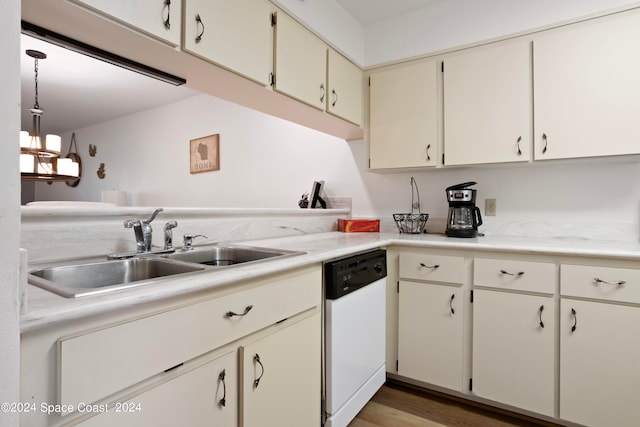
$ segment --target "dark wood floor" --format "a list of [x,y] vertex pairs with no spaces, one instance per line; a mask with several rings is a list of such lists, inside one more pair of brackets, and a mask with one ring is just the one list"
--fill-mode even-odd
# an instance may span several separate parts
[[426,392],[401,383],[387,382],[351,423],[348,427],[469,427],[554,426],[555,424],[548,423],[505,412],[497,412],[482,405],[470,404],[460,399],[449,398],[444,395],[433,392]]

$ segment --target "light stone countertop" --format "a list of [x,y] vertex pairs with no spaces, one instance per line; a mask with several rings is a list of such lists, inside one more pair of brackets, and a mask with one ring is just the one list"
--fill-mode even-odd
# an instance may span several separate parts
[[58,323],[141,305],[161,300],[165,300],[193,293],[231,286],[240,282],[291,269],[321,263],[328,260],[375,248],[396,245],[420,248],[434,248],[550,255],[608,258],[636,261],[640,261],[640,242],[599,241],[577,238],[480,237],[468,239],[452,238],[441,235],[422,234],[418,235],[391,233],[352,233],[327,232],[323,233],[236,242],[241,244],[306,252],[305,254],[213,271],[196,273],[159,279],[157,283],[99,295],[76,298],[65,298],[31,285],[27,287],[28,298],[27,311],[21,317],[21,332],[29,332]]

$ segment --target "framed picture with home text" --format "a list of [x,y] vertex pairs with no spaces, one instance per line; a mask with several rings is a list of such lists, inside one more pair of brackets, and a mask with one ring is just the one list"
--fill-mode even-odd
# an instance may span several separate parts
[[191,140],[190,141],[190,173],[192,174],[220,170],[219,157],[219,134],[215,134],[208,136]]

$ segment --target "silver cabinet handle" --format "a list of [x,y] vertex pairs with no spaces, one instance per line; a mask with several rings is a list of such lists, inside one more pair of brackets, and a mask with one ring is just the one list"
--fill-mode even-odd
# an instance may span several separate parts
[[218,401],[218,405],[222,407],[226,407],[226,384],[225,380],[226,374],[226,370],[222,369],[224,370],[219,374],[218,381],[222,382],[223,388],[223,397]]
[[627,282],[622,280],[621,280],[614,283],[603,280],[598,278],[593,278],[594,282],[598,284],[612,285],[617,286],[621,286],[625,284]]
[[236,313],[232,311],[229,311],[225,313],[225,316],[228,317],[232,317],[236,316],[240,317],[244,316],[250,312],[248,311],[251,311],[253,307],[253,305],[250,305],[246,306],[243,313]]
[[325,96],[325,88],[323,83],[322,85],[321,83],[320,88],[322,92],[320,99],[320,102],[324,102]]
[[196,31],[199,23],[202,27],[202,31],[196,36],[195,41],[197,43],[199,43],[201,40],[205,30],[205,27],[203,22],[199,14],[197,14],[195,18],[196,22]]
[[332,105],[334,108],[338,100],[338,96],[336,91],[334,90],[336,89],[332,89],[332,94],[334,97],[334,99],[332,103]]
[[545,328],[544,323],[542,319],[542,314],[544,310],[544,305],[541,305],[539,308],[539,324],[541,328]]
[[453,305],[452,305],[455,298],[455,294],[452,294],[450,298],[450,308],[451,314],[455,314],[455,309],[454,311]]
[[520,145],[522,138],[520,135],[517,139],[516,143],[517,145],[517,155],[520,156],[522,155],[522,151],[521,150]]
[[544,142],[544,146],[542,150],[543,155],[547,150],[548,138],[546,134],[547,133],[543,133],[542,138]]
[[264,374],[264,367],[260,359],[260,355],[256,353],[254,357],[254,362],[259,365],[261,369],[261,373],[260,374],[254,381],[254,389],[258,387],[260,381]]
[[165,29],[170,30],[171,23],[170,22],[170,17],[171,1],[169,0],[165,0],[164,3],[164,5],[167,11],[166,17],[167,18],[163,20],[163,24],[165,28]]
[[500,270],[500,274],[503,275],[515,276],[519,277],[524,275],[526,273],[521,271],[516,273],[511,273],[505,270]]
[[434,270],[439,268],[440,266],[436,264],[434,265],[427,265],[423,263],[419,263],[420,267],[425,268],[434,269]]
[[431,144],[428,144],[425,150],[426,157],[427,161],[429,161],[431,160],[430,153]]

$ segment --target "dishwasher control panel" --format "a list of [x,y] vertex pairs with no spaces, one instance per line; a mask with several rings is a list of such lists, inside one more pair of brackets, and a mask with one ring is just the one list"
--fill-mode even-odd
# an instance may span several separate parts
[[372,251],[330,261],[324,264],[325,295],[326,299],[336,299],[348,294],[387,276],[386,251],[382,249],[377,249]]

